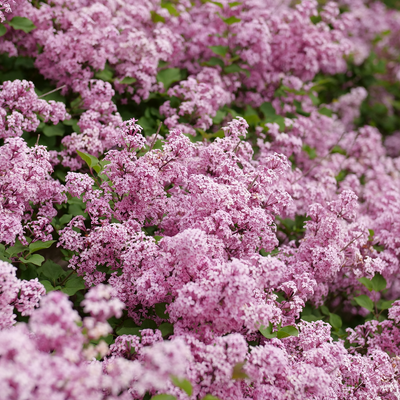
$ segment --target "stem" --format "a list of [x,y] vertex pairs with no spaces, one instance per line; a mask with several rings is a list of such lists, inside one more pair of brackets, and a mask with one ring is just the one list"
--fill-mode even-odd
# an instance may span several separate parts
[[69,273],[66,277],[59,285],[60,286],[64,285],[65,283],[68,279],[74,272],[75,271],[71,271],[70,274]]
[[42,98],[50,94],[60,90],[66,87],[66,85],[63,85],[59,87],[44,94],[40,96],[38,96],[38,98]]
[[233,150],[234,153],[236,153],[238,149],[240,144],[241,144],[241,140],[239,140],[238,144],[236,146]]
[[160,123],[154,138],[152,142],[148,151],[151,151],[156,141],[160,130],[162,125],[162,122],[160,122]]
[[163,168],[172,161],[176,159],[172,158],[171,159],[162,165],[159,169],[160,172],[162,168]]
[[247,189],[249,191],[253,186],[257,179],[259,175],[258,173],[256,176],[250,184]]
[[341,252],[347,249],[353,242],[361,237],[364,233],[361,233],[361,234],[348,243],[345,247],[344,247],[339,251]]

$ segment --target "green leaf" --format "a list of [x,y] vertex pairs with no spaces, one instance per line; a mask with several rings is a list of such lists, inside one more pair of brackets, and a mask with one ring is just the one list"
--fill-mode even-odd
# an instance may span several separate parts
[[228,66],[227,65],[224,69],[224,72],[229,74],[230,73],[242,72],[246,71],[238,65],[236,64],[232,64]]
[[86,163],[90,168],[95,167],[93,166],[98,165],[99,161],[98,158],[95,157],[89,154],[76,150],[78,154]]
[[323,306],[320,307],[321,311],[324,315],[329,316],[330,314],[328,307],[327,307],[323,305]]
[[204,64],[208,66],[214,66],[218,65],[222,68],[223,68],[225,64],[224,63],[220,58],[216,57],[211,57],[209,61],[205,62]]
[[63,124],[67,126],[72,126],[79,121],[75,119],[70,118],[72,119],[66,120],[65,121],[64,119]]
[[311,148],[311,147],[307,145],[303,145],[302,149],[306,152],[311,160],[315,159],[317,156],[317,154],[315,148]]
[[169,303],[157,303],[159,304],[155,304],[155,312],[157,316],[163,319],[168,319],[169,317],[168,313],[166,313],[166,305]]
[[165,23],[165,18],[154,11],[151,11],[151,18],[154,23],[156,23],[160,22]]
[[277,336],[277,332],[273,332],[273,326],[270,322],[268,327],[261,326],[259,329],[260,333],[265,337],[269,339],[275,338]]
[[78,97],[73,100],[72,100],[70,104],[72,109],[74,109],[78,107],[79,107],[82,102],[83,101],[81,96],[78,96]]
[[260,107],[260,109],[266,118],[274,117],[276,116],[276,112],[274,108],[270,102],[264,102]]
[[298,329],[293,326],[286,326],[278,330],[277,334],[277,338],[280,339],[285,338],[291,336],[298,336]]
[[20,266],[21,272],[19,278],[23,280],[27,280],[28,281],[34,279],[38,277],[38,269],[34,264],[30,264],[29,262],[29,264],[22,266]]
[[331,77],[327,77],[315,82],[315,84],[311,89],[312,91],[317,90],[318,90],[320,86],[322,86],[326,84],[332,84],[336,86],[339,86],[339,82],[335,78]]
[[293,93],[297,95],[307,95],[307,93],[303,90],[299,90],[282,85],[280,89],[285,92],[292,93]]
[[371,279],[373,290],[374,290],[378,292],[386,289],[387,284],[386,280],[381,274],[377,273],[376,273],[372,280]]
[[179,12],[176,9],[174,5],[170,3],[166,3],[162,2],[161,5],[161,7],[167,9],[170,15],[177,16],[179,16]]
[[379,253],[383,251],[384,250],[384,246],[379,244],[375,244],[377,245],[373,245],[373,248]]
[[7,30],[7,28],[2,24],[0,24],[0,36],[2,36],[6,34]]
[[29,245],[29,249],[30,253],[33,253],[40,250],[45,249],[46,249],[52,246],[52,244],[56,242],[56,240],[53,240],[45,242],[42,241],[38,241],[34,242]]
[[361,295],[359,296],[354,298],[354,299],[358,305],[365,308],[371,312],[373,311],[374,307],[374,305],[371,299],[366,295]]
[[209,394],[208,394],[201,400],[221,400],[217,397],[213,396]]
[[186,393],[189,397],[192,395],[193,389],[191,383],[186,379],[179,379],[179,378],[175,376],[171,376],[171,380],[174,385],[179,388],[185,391]]
[[[122,326],[123,327],[138,327],[132,319],[127,319],[123,321]],[[117,326],[121,327],[121,325],[120,320],[119,320],[114,317],[113,317],[108,320],[108,321],[113,328],[117,327]]]
[[40,269],[40,271],[45,277],[49,278],[53,282],[61,276],[65,272],[60,265],[56,263],[51,260],[47,260],[42,266]]
[[227,114],[225,111],[219,110],[216,113],[215,117],[213,119],[213,123],[215,124],[219,124],[223,121]]
[[163,236],[160,236],[157,235],[153,236],[153,237],[157,244],[158,243],[159,243],[160,240],[163,239]]
[[329,109],[325,107],[323,107],[318,110],[318,112],[322,115],[326,115],[324,116],[332,117],[332,110]]
[[169,323],[162,323],[157,329],[161,331],[163,338],[167,336],[172,335],[174,332],[173,325]]
[[155,128],[152,119],[149,119],[145,117],[141,117],[140,119],[139,117],[138,124],[143,128],[145,132],[152,131],[154,132]]
[[222,9],[224,8],[222,7],[224,7],[222,3],[210,0],[207,2],[209,2],[217,6]]
[[[107,68],[106,69],[96,72],[95,75],[96,78],[99,79],[106,81],[112,81],[113,79],[113,71]],[[72,104],[71,105],[72,107]]]
[[265,122],[277,123],[279,126],[280,131],[284,131],[286,127],[285,122],[285,118],[279,115],[278,115],[274,118],[270,118],[272,119],[268,121],[268,120]]
[[231,25],[235,23],[237,23],[241,21],[242,20],[234,16],[232,16],[228,18],[222,18],[221,16],[221,18],[226,24]]
[[303,110],[301,102],[297,100],[293,100],[293,103],[296,107],[296,112],[301,115],[309,117],[310,115],[311,114]]
[[223,9],[223,7],[224,7],[222,3],[216,1],[210,0],[199,0],[202,1],[200,2],[204,4],[207,3],[211,3],[219,7],[219,8]]
[[356,279],[361,283],[370,291],[372,291],[373,287],[371,280],[365,277],[360,278]]
[[134,78],[130,77],[126,77],[121,81],[120,82],[120,83],[129,85],[135,83],[137,80]]
[[152,397],[151,400],[176,400],[176,397],[168,394],[159,394]]
[[10,21],[8,21],[8,24],[12,27],[17,30],[21,30],[27,33],[31,32],[32,30],[36,28],[32,21],[27,18],[23,17],[16,16]]
[[250,74],[250,71],[241,67],[237,64],[232,64],[223,68],[224,72],[228,74],[231,73],[244,72],[249,78]]
[[245,118],[245,119],[249,125],[257,125],[259,121],[260,123],[260,117],[259,119],[258,115],[248,115],[243,117]]
[[140,327],[140,329],[157,329],[157,325],[156,324],[153,320],[149,319],[144,319]]
[[71,220],[73,216],[70,214],[64,214],[59,220],[59,222],[61,225],[65,225],[69,223]]
[[303,315],[302,314],[301,319],[305,321],[310,322],[318,321],[323,319],[322,317],[318,317],[314,315],[310,314],[308,315]]
[[61,290],[64,294],[65,293],[70,296],[74,295],[74,294],[80,290],[85,289],[85,284],[83,278],[75,275],[75,276],[68,280],[65,285]]
[[111,161],[107,160],[106,160],[101,160],[103,161],[99,161],[100,166],[101,164],[102,170],[106,165],[111,164]]
[[69,119],[71,120],[67,120],[63,121],[63,124],[67,126],[71,126],[74,131],[78,133],[80,133],[80,129],[78,125],[77,126],[78,120],[74,119]]
[[47,293],[54,290],[54,288],[51,283],[47,280],[40,280],[40,283],[45,287],[46,293]]
[[313,94],[312,93],[308,95],[312,102],[314,106],[318,106],[320,102],[318,98]]
[[235,1],[236,2],[229,3],[228,6],[231,7],[231,8],[242,4],[241,2]]
[[378,309],[383,310],[389,309],[391,307],[394,300],[386,300],[388,301],[379,300],[377,304]]
[[165,90],[167,91],[171,84],[176,82],[182,79],[182,74],[180,69],[178,68],[169,68],[159,72],[157,75],[157,79],[158,81],[163,83]]
[[25,264],[30,263],[35,264],[33,265],[41,266],[41,265],[45,259],[44,257],[38,254],[34,254],[27,259],[25,259],[22,257],[19,258],[19,262],[20,261]]
[[65,126],[61,124],[60,124],[53,126],[47,125],[43,128],[43,132],[45,136],[50,137],[59,136],[63,136],[65,132]]
[[333,154],[337,153],[339,154],[346,155],[346,151],[341,147],[337,145],[336,145],[332,148],[331,153]]
[[69,215],[75,216],[80,215],[85,215],[85,213],[81,206],[80,206],[77,204],[71,204],[73,205],[69,205],[68,210]]
[[131,335],[140,336],[140,332],[139,331],[143,328],[139,327],[123,327],[119,329],[115,332],[119,335]]
[[369,233],[368,241],[369,239],[369,241],[373,241],[374,235],[375,234],[374,230],[370,229],[368,229]]
[[27,250],[27,248],[24,244],[23,246],[18,240],[15,245],[9,248],[4,252],[11,257],[23,252],[23,251]]
[[245,362],[241,362],[239,363],[238,363],[234,366],[232,375],[232,379],[237,380],[239,380],[249,378],[247,374],[244,372],[243,367],[245,364]]
[[342,170],[337,174],[339,175],[335,176],[336,181],[339,182],[343,181],[348,174],[348,172],[344,170]]
[[209,46],[209,47],[214,53],[223,57],[226,55],[229,49],[229,47],[227,46]]
[[340,316],[336,314],[331,313],[330,315],[329,322],[332,327],[336,330],[338,330],[341,328],[342,324],[342,320]]

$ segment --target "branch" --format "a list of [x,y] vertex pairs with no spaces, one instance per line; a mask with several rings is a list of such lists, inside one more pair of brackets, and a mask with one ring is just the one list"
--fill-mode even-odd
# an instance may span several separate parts
[[66,85],[63,85],[59,87],[44,94],[40,96],[38,96],[38,98],[42,98],[50,94],[60,90],[66,87]]
[[152,141],[152,142],[148,151],[151,151],[156,141],[160,130],[162,125],[162,122],[160,122],[160,123],[154,138]]

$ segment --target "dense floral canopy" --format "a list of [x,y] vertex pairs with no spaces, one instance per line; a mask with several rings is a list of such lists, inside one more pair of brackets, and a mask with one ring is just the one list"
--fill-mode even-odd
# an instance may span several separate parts
[[328,1],[304,0],[123,0],[13,0],[0,2],[0,397],[9,400],[219,400],[351,400],[400,399],[400,6],[397,1],[349,0]]

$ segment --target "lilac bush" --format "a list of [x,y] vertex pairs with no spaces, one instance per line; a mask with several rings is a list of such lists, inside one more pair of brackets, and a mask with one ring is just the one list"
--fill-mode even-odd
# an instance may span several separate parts
[[268,399],[363,400],[400,398],[400,33],[400,8],[396,1],[232,0],[72,1],[18,1],[0,3],[0,290],[0,397],[5,399],[214,400]]

